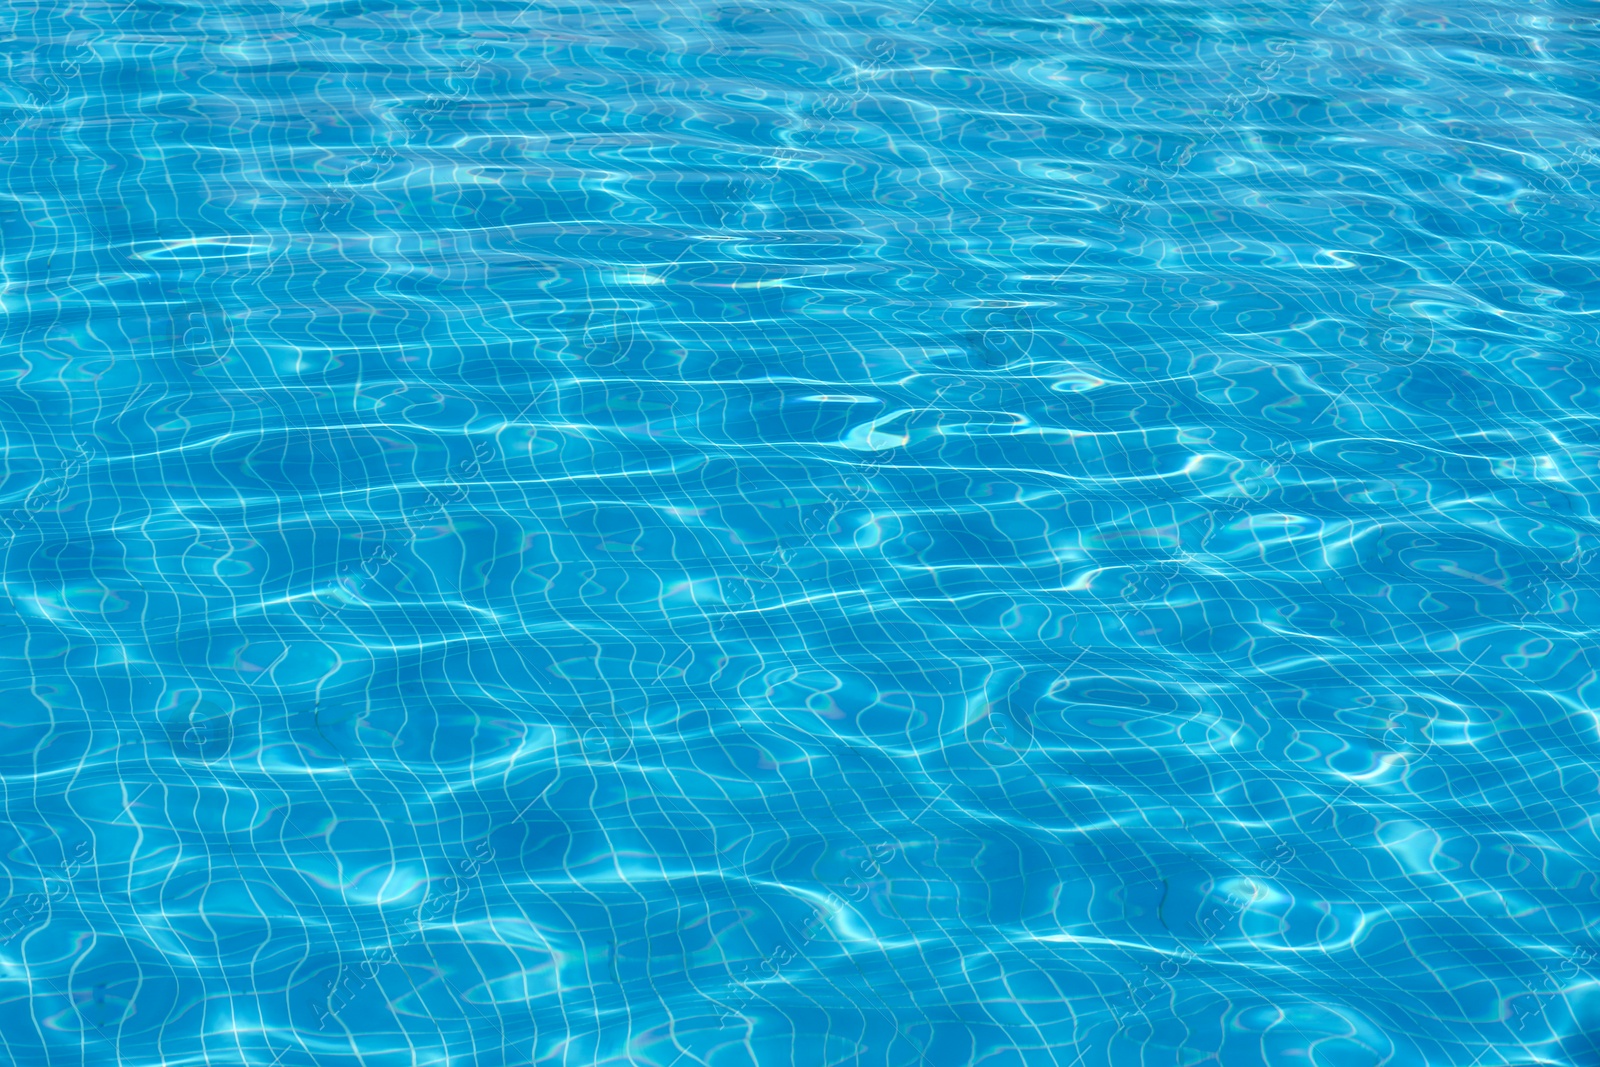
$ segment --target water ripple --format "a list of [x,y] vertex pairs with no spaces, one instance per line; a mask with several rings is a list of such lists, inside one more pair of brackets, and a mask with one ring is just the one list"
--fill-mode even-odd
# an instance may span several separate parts
[[4,555],[0,1045],[15,1064],[1046,1064],[1597,1065],[1595,832],[1600,435],[1597,18],[1573,3],[1210,5],[998,0],[529,6],[358,0],[273,6],[122,0],[0,12],[0,518]]

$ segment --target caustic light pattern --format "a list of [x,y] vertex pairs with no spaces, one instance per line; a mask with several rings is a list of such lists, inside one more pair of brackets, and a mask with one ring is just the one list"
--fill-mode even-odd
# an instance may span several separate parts
[[1600,20],[1580,2],[966,0],[650,2],[19,0],[0,14],[0,1059],[24,1067],[691,1067],[1600,1066],[1599,782],[1600,472]]

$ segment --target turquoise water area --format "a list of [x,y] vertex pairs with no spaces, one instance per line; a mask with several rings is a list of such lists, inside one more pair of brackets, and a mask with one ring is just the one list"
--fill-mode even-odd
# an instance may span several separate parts
[[1600,9],[1559,2],[647,2],[20,0],[0,11],[0,804],[0,1064],[27,1067],[779,1067],[1600,1066],[1597,477],[1600,473]]

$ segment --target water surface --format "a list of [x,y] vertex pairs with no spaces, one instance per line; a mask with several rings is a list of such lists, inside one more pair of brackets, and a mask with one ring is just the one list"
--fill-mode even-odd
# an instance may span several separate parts
[[287,4],[90,1],[0,13],[0,419],[4,537],[0,677],[0,1059],[15,1065],[649,1065],[1595,1066],[1597,722],[1600,226],[1596,11],[1580,3],[1121,3]]

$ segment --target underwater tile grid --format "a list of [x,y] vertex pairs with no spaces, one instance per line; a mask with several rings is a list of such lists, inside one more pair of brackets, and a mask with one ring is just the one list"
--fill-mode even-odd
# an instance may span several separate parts
[[720,2],[16,0],[0,10],[0,575],[0,1067],[795,1067],[1600,1066],[1600,569],[1600,213],[1600,5],[1575,2],[961,0]]

